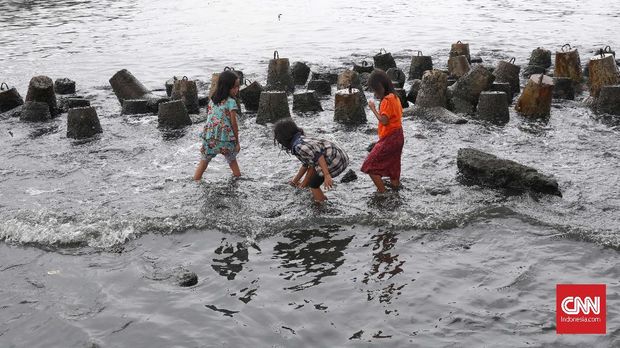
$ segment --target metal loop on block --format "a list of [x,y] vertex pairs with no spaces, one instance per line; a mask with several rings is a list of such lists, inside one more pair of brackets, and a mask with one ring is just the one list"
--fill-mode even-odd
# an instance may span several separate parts
[[565,47],[567,47],[568,45],[568,48],[569,52],[572,48],[570,44],[568,43],[564,45],[563,45],[561,49],[562,52],[565,52]]
[[422,56],[422,51],[418,50],[417,53],[418,56]]
[[366,62],[365,60],[361,62],[361,65],[365,67],[368,65],[367,60]]
[[274,59],[279,59],[279,54],[277,50],[275,50],[274,53]]
[[461,44],[463,43],[459,40],[458,39],[457,44]]
[[514,57],[510,59],[509,62],[509,63],[514,64],[516,60],[516,58]]
[[380,55],[383,50],[384,54],[387,54],[387,51],[383,48],[382,47],[379,51],[379,53]]
[[183,76],[182,80],[183,80],[187,81],[188,79],[188,77],[187,76]]
[[0,84],[0,90],[5,90],[5,88],[1,87],[3,86],[7,86],[6,87],[6,90],[9,90],[10,89],[7,83],[6,82],[2,82],[2,84]]

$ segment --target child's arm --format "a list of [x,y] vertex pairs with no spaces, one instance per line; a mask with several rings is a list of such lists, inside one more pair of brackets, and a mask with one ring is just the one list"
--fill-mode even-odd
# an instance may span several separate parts
[[333,185],[333,181],[328,169],[328,167],[324,156],[322,154],[319,158],[318,162],[322,172],[323,172],[324,182],[324,188],[326,189],[330,189]]
[[240,150],[240,142],[239,135],[237,118],[237,114],[235,110],[231,110],[230,112],[231,118],[231,122],[236,141],[235,150],[238,153]]
[[384,125],[388,125],[389,123],[389,119],[387,115],[382,115],[377,111],[375,103],[372,99],[368,103],[369,107],[373,113],[380,123]]
[[307,171],[308,169],[307,167],[302,165],[299,170],[295,177],[290,181],[289,182],[290,185],[296,187],[300,186],[299,183],[299,181]]

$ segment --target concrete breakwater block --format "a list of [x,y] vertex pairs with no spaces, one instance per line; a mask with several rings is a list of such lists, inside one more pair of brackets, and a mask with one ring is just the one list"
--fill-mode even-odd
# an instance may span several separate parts
[[423,107],[416,105],[411,107],[403,110],[403,117],[412,119],[417,120],[417,119],[424,120],[432,122],[440,122],[450,124],[464,124],[469,121],[465,118],[461,117],[457,115],[443,107]]
[[510,83],[506,82],[493,82],[490,89],[492,91],[498,91],[506,93],[506,96],[508,100],[508,104],[511,104],[513,99],[512,87],[511,87]]
[[544,75],[532,75],[529,79],[515,106],[515,110],[524,116],[529,117],[544,118],[549,117],[554,87],[554,83],[551,77]]
[[128,99],[123,101],[121,115],[128,115],[145,114],[150,113],[151,109],[148,104],[148,100],[142,99]]
[[359,90],[355,88],[350,88],[346,89],[342,89],[337,91],[335,95],[335,106],[334,121],[346,124],[359,124],[366,123],[367,121],[364,105],[359,97]]
[[120,104],[126,99],[147,99],[150,95],[151,91],[146,88],[139,80],[126,69],[121,69],[108,80]]
[[567,77],[554,77],[553,80],[554,85],[553,90],[553,98],[558,99],[575,100],[575,88],[573,80]]
[[60,78],[55,80],[54,85],[55,92],[58,94],[75,94],[76,90],[76,82],[67,78]]
[[0,113],[2,113],[13,109],[19,106],[24,104],[24,100],[19,93],[15,87],[10,88],[7,84],[3,82],[0,86]]
[[466,56],[462,55],[450,57],[448,61],[448,68],[449,76],[453,77],[457,79],[465,75],[471,68],[470,64]]
[[302,62],[295,62],[291,67],[291,74],[295,85],[305,85],[309,77],[311,70],[309,66],[306,63]]
[[386,71],[387,76],[388,76],[393,83],[395,88],[403,88],[406,78],[405,74],[401,69],[395,68],[391,68]]
[[599,113],[605,113],[613,115],[620,115],[620,85],[616,85],[612,86],[603,86],[598,97],[595,102],[595,110]]
[[68,112],[69,109],[74,108],[83,107],[87,107],[91,106],[90,102],[89,100],[82,97],[76,96],[75,97],[71,97],[61,98],[58,99],[58,103],[60,112]]
[[588,65],[589,69],[589,78],[588,82],[590,89],[590,94],[595,98],[599,96],[600,91],[603,86],[614,85],[620,83],[620,79],[618,73],[618,68],[614,59],[614,56],[611,52],[607,53],[604,52],[599,55],[591,57]]
[[98,133],[102,133],[102,128],[99,121],[95,108],[91,107],[84,107],[82,108],[73,108],[68,111],[67,124],[67,137],[78,139],[91,137]]
[[451,57],[455,57],[463,55],[467,58],[468,63],[471,63],[471,59],[469,43],[464,43],[460,41],[456,41],[458,42],[452,44],[451,47],[449,55]]
[[581,83],[583,79],[579,53],[577,49],[573,49],[568,43],[561,47],[561,51],[557,51],[555,55],[555,62],[554,77],[567,77],[572,79],[576,83]]
[[147,99],[147,104],[151,113],[156,114],[158,113],[159,109],[159,105],[163,103],[169,102],[172,100],[171,99],[167,97],[163,97],[151,96]]
[[309,82],[308,83],[308,88],[309,90],[313,90],[320,96],[327,95],[331,95],[331,85],[329,81],[325,80],[314,80],[314,79]]
[[353,66],[352,70],[360,74],[365,73],[372,73],[373,69],[374,71],[374,67],[372,64],[368,64],[368,62],[364,60],[365,61],[361,61],[360,64],[354,63]]
[[490,154],[471,148],[462,148],[458,150],[457,160],[457,164],[459,171],[466,182],[494,188],[502,188],[520,192],[531,191],[546,194],[562,196],[557,181],[550,177],[539,172],[535,169],[518,163],[511,160],[502,159]]
[[188,125],[192,124],[191,118],[189,116],[185,104],[180,100],[172,100],[174,101],[165,102],[158,104],[158,122],[160,126],[172,128],[181,128]]
[[[263,87],[257,82],[255,81],[239,90],[239,97],[244,106],[246,110],[251,111],[257,111],[260,100],[260,95],[263,91]],[[248,80],[246,80],[247,85]]]
[[49,120],[52,118],[49,108],[49,104],[42,102],[28,101],[23,104],[21,109],[20,120],[30,122],[41,122]]
[[172,91],[170,97],[173,100],[181,100],[185,105],[189,114],[198,114],[200,110],[198,98],[198,92],[196,82],[188,79],[185,75],[182,79],[176,80],[174,82]]
[[59,112],[57,108],[57,101],[56,96],[54,90],[53,82],[50,77],[44,76],[34,76],[30,81],[25,101],[30,101],[43,102],[47,104],[49,108],[49,111],[52,117],[57,116]]
[[551,51],[540,47],[538,47],[532,51],[529,60],[529,65],[538,66],[546,69],[550,67],[552,63],[552,55]]
[[407,97],[407,100],[413,103],[416,103],[418,93],[420,89],[422,82],[420,79],[414,79],[411,83],[411,85],[406,97]]
[[[242,88],[239,93],[239,96],[242,102],[245,106],[246,110],[253,112],[258,110],[260,100],[260,96],[264,89],[258,82],[254,81]],[[246,85],[248,81],[246,78]]]
[[339,74],[331,72],[312,72],[312,80],[323,80],[328,81],[330,85],[338,84],[337,83]]
[[422,78],[420,87],[417,95],[416,104],[421,107],[440,107],[447,108],[447,89],[448,85],[447,80],[447,74],[438,70],[431,70],[425,72]]
[[395,91],[400,100],[402,108],[407,108],[409,105],[407,98],[407,94],[405,90],[402,88],[395,88]]
[[520,90],[520,66],[515,64],[515,58],[513,58],[509,61],[499,61],[493,73],[495,77],[495,82],[506,82],[510,84],[512,91],[511,96],[519,94]]
[[267,76],[267,90],[284,91],[291,94],[294,91],[295,85],[290,69],[290,63],[288,58],[280,58],[278,51],[274,51],[274,57],[269,62]]
[[172,93],[173,85],[174,87],[174,82],[180,78],[176,76],[173,76],[173,77],[165,82],[165,87],[167,96],[170,97]]
[[313,90],[309,90],[304,92],[298,92],[294,93],[293,98],[293,110],[301,112],[318,112],[323,111],[323,109],[318,98],[316,94]]
[[418,51],[417,54],[412,57],[409,72],[409,80],[416,79],[420,79],[421,81],[423,75],[425,71],[429,70],[433,70],[433,64],[431,56],[424,56],[421,51]]
[[360,74],[355,71],[351,70],[347,70],[338,75],[337,86],[337,90],[345,89],[351,87],[356,89],[359,91],[358,94],[360,99],[363,104],[367,103],[366,97],[363,91],[364,87],[362,85],[360,78]]
[[489,70],[479,65],[476,65],[466,74],[455,82],[452,86],[448,87],[448,93],[450,100],[449,108],[456,112],[471,113],[476,107],[481,92],[489,89],[494,81],[495,78]]
[[256,123],[261,124],[274,123],[281,119],[287,118],[291,117],[286,93],[282,91],[265,91],[260,94],[260,100],[256,119]]
[[508,123],[509,119],[509,108],[508,99],[505,92],[495,91],[484,91],[480,94],[476,116],[479,119],[502,125]]
[[394,59],[391,53],[382,48],[377,54],[373,56],[373,59],[375,68],[385,71],[389,70],[391,68],[395,68],[397,67]]

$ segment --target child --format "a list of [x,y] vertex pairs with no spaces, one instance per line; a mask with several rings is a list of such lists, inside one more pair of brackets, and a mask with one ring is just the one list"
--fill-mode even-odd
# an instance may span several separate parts
[[231,71],[225,71],[220,74],[216,90],[209,103],[207,110],[207,120],[203,131],[200,135],[202,142],[201,151],[201,159],[197,167],[193,178],[197,181],[201,180],[202,176],[211,160],[218,154],[224,155],[234,176],[238,178],[241,174],[236,158],[240,150],[237,117],[237,104],[234,98],[238,94],[240,83],[238,77]]
[[[292,153],[303,163],[297,174],[289,183],[293,186],[302,188],[308,186],[310,187],[313,197],[316,202],[322,202],[327,199],[320,187],[323,182],[325,189],[330,189],[334,183],[332,178],[339,175],[345,170],[349,163],[349,159],[346,153],[337,145],[329,141],[322,139],[306,137],[302,129],[297,127],[292,119],[289,118],[278,121],[274,126],[274,145],[276,142],[288,153]],[[300,181],[305,174],[305,178],[300,182]]]
[[401,156],[404,143],[404,138],[402,126],[402,106],[399,98],[396,94],[393,84],[385,72],[376,69],[369,77],[368,84],[376,98],[380,100],[380,107],[378,112],[373,100],[369,101],[369,107],[379,122],[378,127],[379,140],[369,154],[362,166],[361,171],[369,175],[377,188],[378,192],[386,192],[382,177],[389,177],[391,186],[396,189],[400,186]]

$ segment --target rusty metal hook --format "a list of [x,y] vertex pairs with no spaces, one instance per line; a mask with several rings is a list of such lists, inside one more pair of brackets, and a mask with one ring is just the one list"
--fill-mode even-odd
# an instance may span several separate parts
[[187,76],[183,76],[182,80],[183,80],[187,81],[188,79],[188,77]]
[[510,59],[509,62],[510,64],[514,64],[516,60],[516,58],[514,57]]
[[6,82],[2,82],[0,85],[0,90],[4,90],[5,89],[1,86],[6,86],[6,90],[9,90],[10,89],[7,83]]
[[572,48],[570,44],[568,43],[566,44],[561,47],[561,51],[564,52],[565,52],[565,47],[569,46],[568,47],[569,51],[573,49]]
[[276,49],[274,52],[274,59],[279,59],[279,53]]
[[418,50],[417,52],[417,56],[422,56],[423,55],[421,50]]

